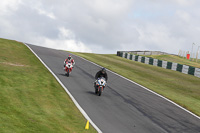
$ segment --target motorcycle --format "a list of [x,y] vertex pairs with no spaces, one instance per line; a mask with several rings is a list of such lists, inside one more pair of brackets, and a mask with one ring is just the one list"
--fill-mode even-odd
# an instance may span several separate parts
[[99,95],[97,96],[101,96],[101,95],[106,85],[106,81],[104,77],[102,77],[98,78],[95,82],[96,83],[95,90],[95,94]]
[[70,73],[71,73],[73,66],[72,62],[68,61],[67,63],[66,61],[65,70],[66,73],[65,74],[68,78]]

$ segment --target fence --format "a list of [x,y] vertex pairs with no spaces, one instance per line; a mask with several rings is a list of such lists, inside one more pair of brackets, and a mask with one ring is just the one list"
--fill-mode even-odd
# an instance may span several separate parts
[[131,54],[127,52],[122,51],[118,51],[117,53],[117,57],[118,56],[131,60],[136,61],[147,64],[156,66],[161,67],[166,69],[170,69],[176,71],[183,72],[181,73],[193,75],[200,78],[200,68],[196,68],[191,66],[184,65],[172,62],[165,61],[157,59],[147,57],[136,55]]

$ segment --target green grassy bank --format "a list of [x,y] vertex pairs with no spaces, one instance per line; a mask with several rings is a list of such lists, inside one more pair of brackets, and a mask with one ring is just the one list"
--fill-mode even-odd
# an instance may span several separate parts
[[150,65],[149,65],[142,63],[129,60],[115,55],[103,54],[80,53],[79,53],[73,53],[87,59],[98,64],[111,70],[123,76],[144,86],[170,99],[183,107],[200,116],[200,78],[191,75],[187,75],[179,72]]
[[0,39],[0,133],[28,133],[32,132],[59,133],[92,133],[97,132],[90,126],[89,130],[84,129],[86,121],[64,90],[46,68],[42,64],[31,52],[24,44],[14,41],[4,39]]

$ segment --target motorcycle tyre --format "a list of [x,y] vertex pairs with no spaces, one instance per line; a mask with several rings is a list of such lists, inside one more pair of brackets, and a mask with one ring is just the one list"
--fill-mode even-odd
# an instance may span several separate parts
[[66,75],[68,78],[69,76],[69,70],[68,68]]
[[101,96],[102,90],[102,89],[101,87],[98,93],[98,96]]

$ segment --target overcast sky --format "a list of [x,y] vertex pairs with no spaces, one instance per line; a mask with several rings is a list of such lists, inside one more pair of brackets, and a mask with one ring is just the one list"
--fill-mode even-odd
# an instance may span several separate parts
[[108,53],[112,54],[119,50],[129,50],[133,51],[138,50],[153,50],[166,52],[176,54],[178,54],[179,50],[192,51],[192,43],[195,43],[193,51],[197,51],[198,46],[200,46],[200,0],[0,0],[0,38],[5,38],[29,43],[41,46],[72,51],[102,53]]

